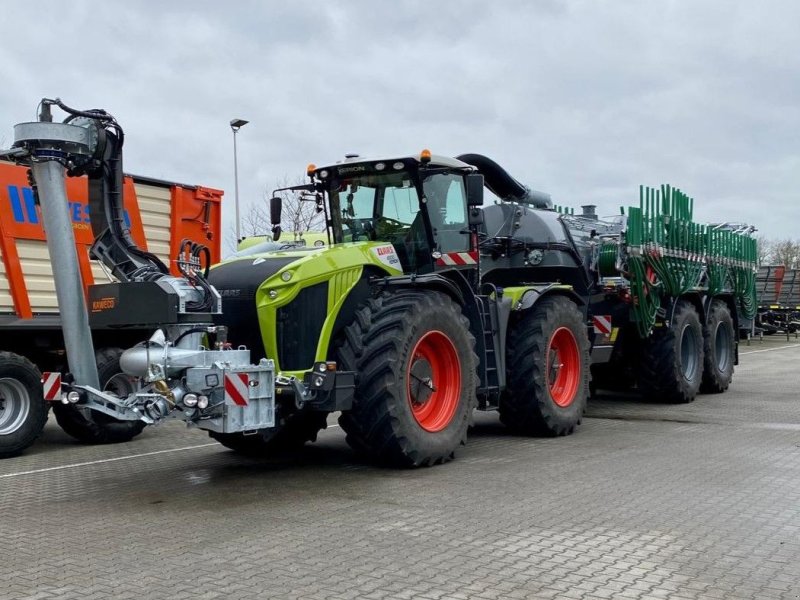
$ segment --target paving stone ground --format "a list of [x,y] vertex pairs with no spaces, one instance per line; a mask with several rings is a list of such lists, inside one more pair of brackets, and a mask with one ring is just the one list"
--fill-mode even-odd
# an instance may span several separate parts
[[26,455],[0,462],[0,599],[218,598],[379,599],[675,598],[800,598],[800,343],[782,338],[744,346],[731,391],[682,406],[651,405],[634,397],[606,396],[593,400],[579,433],[562,439],[523,438],[507,433],[493,414],[479,414],[468,444],[449,465],[414,471],[382,470],[356,461],[338,428],[327,429],[318,442],[293,455],[267,461],[242,458],[176,423],[147,430],[130,444],[99,447],[79,446],[49,423],[43,440]]

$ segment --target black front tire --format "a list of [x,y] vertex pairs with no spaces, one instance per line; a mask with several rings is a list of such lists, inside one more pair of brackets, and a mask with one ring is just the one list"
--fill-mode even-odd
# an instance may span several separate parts
[[[511,330],[508,340],[508,365],[507,370],[508,388],[500,403],[500,421],[513,431],[526,435],[561,436],[571,434],[580,423],[586,407],[589,388],[589,345],[585,320],[577,306],[567,298],[554,296],[540,300]],[[574,343],[572,351],[561,357],[553,350],[562,339],[567,340],[567,348]],[[575,383],[566,390],[558,385],[559,377],[566,377]],[[564,373],[556,373],[560,369],[565,369]]]
[[279,453],[298,449],[306,443],[316,441],[319,430],[327,428],[327,412],[298,412],[289,416],[282,424],[276,427],[257,431],[249,434],[240,433],[221,433],[209,431],[209,436],[224,446],[240,454],[247,456],[264,458]]
[[475,340],[469,329],[469,323],[458,305],[446,295],[431,291],[401,291],[385,294],[370,300],[356,312],[355,319],[345,330],[345,339],[337,355],[342,369],[355,371],[358,375],[353,408],[343,413],[339,420],[349,445],[358,453],[380,464],[405,467],[429,466],[446,462],[454,458],[455,449],[466,443],[467,432],[477,400],[477,357],[474,352]]
[[10,352],[0,352],[0,459],[17,455],[33,444],[41,434],[48,417],[48,407],[43,397],[40,371],[31,361],[24,357]]
[[709,312],[706,325],[703,330],[704,338],[704,366],[703,377],[700,391],[704,393],[722,393],[727,390],[733,377],[735,358],[735,348],[736,342],[734,325],[730,310],[727,304],[721,300],[713,300]]
[[661,331],[657,330],[644,342],[638,372],[638,386],[644,398],[652,401],[668,403],[688,403],[693,401],[698,393],[702,379],[704,359],[702,326],[696,309],[688,300],[680,300],[675,308],[670,326]]
[[[146,425],[143,421],[119,420],[100,412],[82,409],[70,404],[53,403],[53,411],[57,422],[66,433],[81,442],[89,444],[102,444],[121,443],[129,441],[141,433]],[[134,387],[129,377],[123,373],[120,367],[120,360],[123,350],[119,348],[105,348],[97,351],[96,356],[99,382],[103,390],[113,392],[122,398],[132,391]]]

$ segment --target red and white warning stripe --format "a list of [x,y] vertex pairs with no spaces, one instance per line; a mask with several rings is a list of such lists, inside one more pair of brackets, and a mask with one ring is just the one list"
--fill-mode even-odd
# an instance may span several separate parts
[[44,372],[42,375],[43,394],[46,401],[57,401],[61,400],[61,373],[57,372]]
[[473,251],[471,252],[463,252],[445,253],[435,261],[438,266],[474,265],[478,263],[478,251]]
[[593,316],[593,324],[595,334],[607,335],[611,335],[612,325],[612,319],[610,315],[600,315],[596,316]]
[[246,373],[226,373],[224,381],[225,400],[239,406],[247,406],[249,394],[249,375]]

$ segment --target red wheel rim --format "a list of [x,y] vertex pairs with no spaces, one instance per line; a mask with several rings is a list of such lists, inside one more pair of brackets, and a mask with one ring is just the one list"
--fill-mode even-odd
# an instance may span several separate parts
[[459,405],[461,390],[461,369],[460,360],[455,346],[449,337],[441,331],[436,330],[425,333],[416,343],[411,353],[406,375],[407,396],[413,417],[422,428],[430,432],[437,432],[443,430],[451,423]]
[[577,341],[571,330],[565,327],[560,327],[553,334],[548,345],[546,370],[549,392],[555,404],[561,407],[567,407],[571,405],[575,398],[580,383],[581,365],[579,350]]

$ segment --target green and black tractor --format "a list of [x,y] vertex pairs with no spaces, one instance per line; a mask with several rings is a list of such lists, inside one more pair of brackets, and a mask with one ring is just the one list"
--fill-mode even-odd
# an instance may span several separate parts
[[[525,187],[494,162],[482,155],[436,156],[426,150],[417,155],[373,160],[352,156],[333,165],[308,168],[309,183],[294,188],[326,214],[328,244],[236,256],[212,268],[209,279],[224,301],[220,324],[227,326],[230,343],[250,347],[252,360],[274,359],[276,372],[276,427],[249,432],[210,434],[221,443],[240,452],[260,454],[314,440],[331,412],[341,411],[339,421],[353,450],[381,463],[408,466],[430,465],[448,461],[465,441],[474,410],[497,410],[504,425],[521,434],[560,436],[572,433],[581,422],[589,394],[592,369],[597,371],[596,380],[619,383],[641,371],[640,356],[648,357],[646,376],[635,381],[650,397],[677,402],[692,401],[703,383],[712,392],[726,389],[736,360],[736,329],[743,297],[731,278],[751,265],[724,255],[716,289],[709,290],[714,256],[725,254],[708,248],[712,232],[691,229],[692,235],[707,237],[695,253],[670,250],[687,241],[671,230],[692,217],[688,212],[671,214],[686,202],[678,191],[666,189],[659,197],[659,211],[633,209],[626,219],[604,222],[555,210],[548,195]],[[280,200],[271,205],[274,240],[280,239]],[[299,380],[319,388],[315,394],[302,394]],[[485,188],[495,200],[483,207]],[[702,266],[696,273],[683,263]]]

